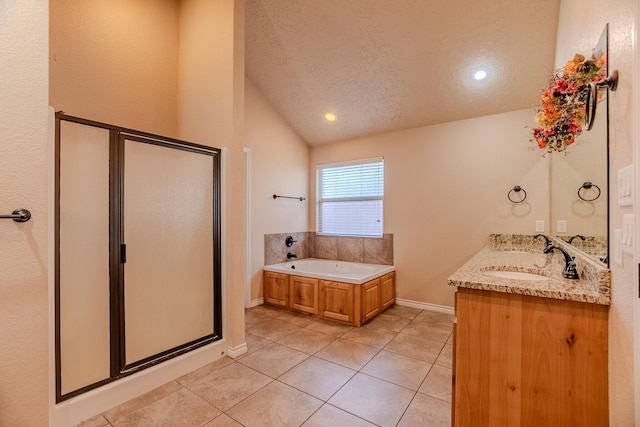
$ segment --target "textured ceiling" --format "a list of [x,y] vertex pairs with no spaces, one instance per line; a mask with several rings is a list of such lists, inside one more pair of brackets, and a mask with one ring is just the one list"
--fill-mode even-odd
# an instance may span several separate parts
[[[533,107],[553,68],[559,0],[246,0],[246,74],[307,143],[315,145],[345,140],[374,134]],[[478,67],[484,67],[490,75],[482,82],[472,81],[471,74]],[[323,117],[329,111],[337,116],[336,122],[327,122]]]

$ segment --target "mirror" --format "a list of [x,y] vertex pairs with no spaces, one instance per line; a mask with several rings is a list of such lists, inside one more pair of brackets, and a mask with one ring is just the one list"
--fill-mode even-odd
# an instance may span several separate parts
[[[604,87],[599,89],[599,95],[594,124],[590,132],[584,127],[582,133],[571,146],[567,147],[566,152],[557,152],[549,153],[550,175],[550,212],[552,235],[569,243],[577,249],[608,267],[608,160],[608,89]],[[597,58],[604,54],[608,58],[608,23],[604,29],[597,44],[592,53]],[[608,64],[605,60],[605,75],[608,75]],[[582,53],[588,58],[588,52]]]

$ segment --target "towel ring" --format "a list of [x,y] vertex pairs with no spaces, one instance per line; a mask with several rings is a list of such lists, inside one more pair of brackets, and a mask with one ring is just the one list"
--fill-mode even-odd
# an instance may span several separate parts
[[[527,196],[527,194],[525,190],[521,187],[517,185],[516,184],[508,193],[508,199],[513,203],[521,203],[525,201]],[[524,194],[524,196],[521,200],[517,201],[512,199],[511,194],[512,192],[519,193],[521,190]]]
[[[577,193],[580,199],[586,201],[594,201],[600,197],[601,193],[601,192],[600,188],[596,185],[590,182],[584,182],[580,188],[578,189],[578,193]],[[590,188],[595,187],[597,191],[597,195],[595,197],[588,199],[582,196],[581,191],[583,189],[592,189]]]

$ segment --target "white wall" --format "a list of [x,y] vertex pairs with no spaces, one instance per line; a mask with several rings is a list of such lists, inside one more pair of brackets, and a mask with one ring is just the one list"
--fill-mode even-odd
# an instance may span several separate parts
[[[577,52],[590,52],[605,24],[609,22],[609,63],[611,68],[620,70],[620,78],[617,91],[610,94],[610,171],[609,178],[611,185],[610,222],[610,235],[613,236],[613,230],[621,227],[623,214],[632,212],[632,208],[622,208],[617,205],[617,170],[633,162],[633,146],[632,83],[634,78],[633,69],[633,30],[634,0],[613,0],[606,2],[591,0],[563,0],[561,4],[555,64],[561,66]],[[631,256],[625,254],[622,267],[611,261],[612,279],[612,301],[609,317],[609,384],[610,426],[634,426],[634,379],[637,374],[633,356],[634,302],[637,297],[634,276],[635,265]]]
[[[261,297],[262,271],[264,264],[264,234],[307,231],[309,202],[308,198],[309,186],[309,147],[290,127],[268,102],[251,80],[246,79],[245,88],[245,144],[250,150],[250,161],[251,191],[250,208],[251,212],[250,225],[251,229],[250,248],[251,301],[256,301]],[[280,199],[274,200],[272,194],[307,197],[307,201],[301,202],[296,200]]]
[[244,345],[244,236],[245,232],[244,197],[245,190],[243,140],[244,126],[244,0],[182,0],[180,4],[180,15],[178,107],[178,126],[180,138],[206,145],[225,148],[226,164],[223,180],[224,193],[223,208],[223,272],[226,328],[225,333],[231,352],[241,352]]
[[50,36],[50,103],[56,110],[62,110],[67,114],[171,137],[177,137],[178,34],[178,3],[173,0],[113,0],[106,2],[88,2],[80,0],[52,0],[50,10],[51,27]]
[[[529,140],[530,130],[524,126],[533,126],[533,110],[520,110],[513,112],[378,135],[336,144],[314,147],[311,151],[310,189],[315,188],[314,165],[346,160],[383,156],[385,160],[385,187],[384,232],[394,234],[394,263],[397,268],[397,298],[431,304],[452,307],[455,289],[447,285],[447,278],[488,242],[489,233],[535,233],[535,220],[543,219],[548,225],[548,162]],[[528,192],[527,200],[521,204],[512,204],[507,199],[507,192],[518,184]],[[310,208],[310,230],[315,229],[315,211]],[[315,203],[315,196],[311,190],[310,204]]]
[[42,427],[48,424],[49,379],[48,370],[48,295],[48,240],[49,226],[48,196],[49,184],[48,137],[48,1],[3,0],[0,4],[0,51],[3,57],[0,66],[0,132],[3,136],[0,145],[0,214],[10,214],[15,208],[26,208],[32,212],[32,220],[21,224],[6,219],[0,220],[0,345],[0,426]]

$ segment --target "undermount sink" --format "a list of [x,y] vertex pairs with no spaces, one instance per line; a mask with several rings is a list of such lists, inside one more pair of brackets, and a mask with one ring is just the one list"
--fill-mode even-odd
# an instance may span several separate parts
[[520,271],[508,270],[491,270],[487,271],[482,271],[483,274],[495,277],[511,279],[522,280],[539,281],[544,280],[548,280],[548,277],[541,274],[532,273]]

